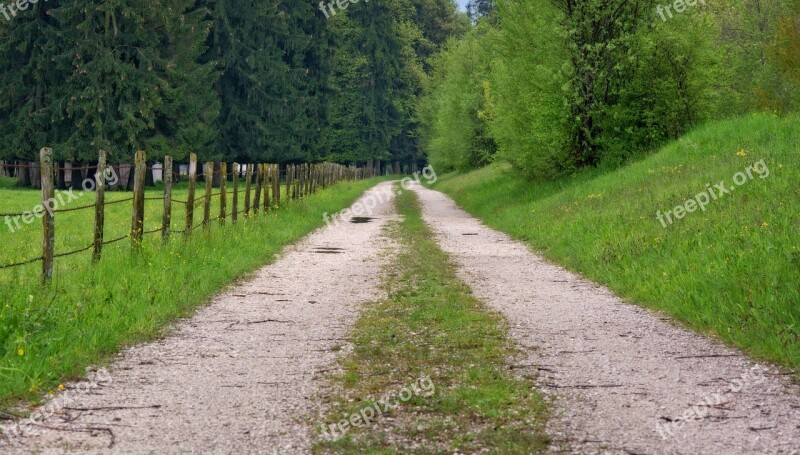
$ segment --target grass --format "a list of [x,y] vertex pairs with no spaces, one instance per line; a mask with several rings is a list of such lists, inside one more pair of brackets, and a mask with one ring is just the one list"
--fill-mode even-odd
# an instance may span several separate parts
[[418,201],[412,192],[404,192],[397,200],[398,210],[405,219],[390,226],[390,233],[399,245],[398,258],[387,272],[386,285],[388,299],[368,305],[352,333],[353,351],[341,361],[345,372],[334,380],[338,390],[332,400],[335,411],[328,416],[327,425],[334,424],[375,403],[376,397],[385,396],[394,397],[402,387],[421,383],[433,385],[433,395],[418,394],[390,412],[391,416],[378,417],[372,426],[354,427],[340,439],[327,438],[314,447],[314,453],[362,453],[371,454],[416,453],[535,453],[544,450],[548,444],[542,431],[547,409],[530,378],[516,378],[506,365],[509,357],[516,354],[506,337],[506,322],[471,295],[469,288],[457,278],[447,255],[440,250],[420,216]]
[[[206,231],[199,229],[187,241],[177,235],[165,245],[157,234],[146,239],[141,252],[132,255],[129,242],[124,241],[106,248],[101,262],[93,267],[90,252],[56,260],[55,280],[47,289],[40,286],[40,264],[0,271],[0,407],[11,407],[22,399],[36,404],[42,393],[53,390],[60,382],[82,376],[87,366],[103,361],[124,346],[162,336],[166,325],[177,318],[187,316],[222,288],[274,259],[284,246],[295,241],[324,224],[322,214],[346,208],[366,189],[377,182],[373,181],[344,182],[297,202],[292,202],[279,209],[221,228],[216,222]],[[57,248],[61,250],[91,243],[92,211],[57,216]],[[3,230],[0,236],[4,251],[0,263],[37,253],[39,224],[13,234]],[[38,198],[38,191],[0,189],[3,210],[32,209]],[[130,202],[108,207],[107,222],[111,231],[106,237],[126,234],[130,221]],[[160,226],[160,210],[148,205],[147,230]],[[180,228],[183,221],[179,215],[172,220]],[[113,195],[108,199],[123,197],[127,195]]]
[[[95,200],[94,194],[75,191],[71,193],[78,198],[70,201],[67,195],[62,196],[62,200],[69,202],[61,208],[69,210],[82,207],[93,206],[82,210],[60,213],[56,212],[56,236],[55,241],[56,253],[67,252],[91,245],[93,241],[94,204]],[[3,247],[0,251],[0,265],[14,263],[41,256],[42,221],[36,217],[27,225],[19,218],[19,230],[13,219],[8,221],[3,216],[0,220],[0,243]],[[131,218],[132,202],[112,203],[132,198],[132,192],[106,192],[106,199],[104,239],[109,240],[127,235],[131,228]],[[6,185],[0,180],[0,198],[3,202],[1,213],[16,213],[29,212],[41,203],[41,190],[14,188],[10,183],[14,181],[5,177]],[[163,188],[147,188],[145,206],[145,231],[155,229],[162,225],[163,201]],[[186,217],[185,203],[173,202],[172,232],[178,232],[184,229]],[[184,201],[188,199],[187,183],[182,183],[173,191],[173,200]],[[195,208],[193,221],[195,225],[202,221],[203,213],[203,202],[199,201]],[[212,197],[211,218],[216,218],[220,212],[220,196]],[[232,209],[231,183],[228,182],[227,215],[229,222]],[[198,182],[195,198],[201,198],[206,190],[203,182]],[[239,203],[239,210],[243,210],[244,194],[240,192]],[[0,271],[0,283],[9,277]],[[218,193],[219,189],[213,189],[212,194]],[[244,189],[243,183],[239,190]]]
[[[527,182],[507,166],[495,165],[468,174],[444,176],[436,187],[452,196],[464,209],[483,219],[490,226],[527,242],[531,248],[557,263],[605,285],[624,298],[667,313],[698,331],[716,336],[756,356],[793,368],[800,368],[800,172],[798,142],[800,135],[800,117],[781,118],[765,115],[758,115],[720,122],[699,129],[645,159],[614,171],[590,170],[551,182]],[[666,212],[723,180],[726,187],[734,186],[733,177],[763,159],[769,170],[769,176],[763,179],[756,175],[730,193],[709,204],[704,212],[698,210],[664,227],[657,217],[657,211]]]

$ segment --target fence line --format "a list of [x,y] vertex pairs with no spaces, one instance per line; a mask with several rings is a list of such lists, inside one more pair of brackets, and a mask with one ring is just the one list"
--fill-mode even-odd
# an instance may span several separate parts
[[[137,152],[134,165],[117,165],[117,169],[127,169],[130,181],[121,185],[127,187],[133,181],[133,197],[105,202],[108,175],[107,152],[99,150],[97,166],[59,167],[53,163],[53,149],[42,148],[39,163],[15,164],[0,161],[0,175],[6,175],[9,168],[17,168],[14,173],[19,179],[19,169],[35,169],[25,177],[30,178],[37,174],[42,192],[42,207],[52,207],[55,195],[55,187],[65,184],[63,176],[56,180],[56,174],[61,171],[95,171],[95,203],[67,209],[45,209],[40,215],[32,212],[12,213],[0,213],[0,217],[19,217],[33,214],[42,217],[42,256],[24,261],[0,265],[0,270],[18,267],[42,261],[42,280],[46,283],[52,279],[55,259],[93,251],[93,263],[101,260],[103,247],[130,238],[133,252],[141,247],[144,236],[160,233],[166,242],[172,232],[188,238],[197,228],[208,228],[212,222],[226,223],[229,213],[231,223],[238,223],[243,213],[246,219],[281,206],[281,192],[287,201],[299,200],[341,181],[363,180],[379,174],[371,162],[367,167],[355,168],[333,163],[311,163],[280,165],[272,163],[238,164],[206,162],[202,173],[197,173],[197,156],[191,153],[187,168],[188,194],[186,201],[172,197],[174,178],[185,176],[175,172],[172,156],[165,156],[161,170],[164,177],[164,197],[145,196],[146,173],[155,167],[146,165],[146,152]],[[64,253],[55,253],[55,218],[58,214],[95,209],[93,244]],[[131,229],[127,235],[106,241],[105,237],[105,207],[132,201]],[[163,201],[163,223],[158,229],[145,230],[145,201]],[[171,230],[172,203],[185,205],[186,219],[183,230]],[[218,200],[220,205],[219,217],[211,218],[210,211],[212,200]],[[203,204],[203,220],[194,224],[194,208]],[[205,181],[205,192],[196,198],[196,185],[199,177]],[[233,197],[228,211],[228,195]],[[228,189],[229,177],[232,181],[232,188]],[[243,178],[244,188],[239,184]],[[73,187],[78,182],[70,181]]]

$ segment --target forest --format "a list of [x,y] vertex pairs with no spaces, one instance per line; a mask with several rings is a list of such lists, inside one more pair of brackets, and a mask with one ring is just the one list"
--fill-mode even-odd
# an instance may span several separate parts
[[372,160],[432,164],[442,170],[468,170],[497,160],[509,162],[532,178],[552,178],[586,166],[617,165],[648,152],[705,121],[760,111],[783,114],[796,110],[800,101],[800,0],[707,1],[662,3],[658,0],[472,0],[463,13],[452,0],[382,0],[336,4],[273,0],[243,4],[233,0],[106,0],[91,2],[55,0],[28,4],[0,23],[0,129],[0,160],[32,160],[43,145],[55,148],[57,160],[92,161],[99,149],[108,149],[112,160],[129,161],[137,149],[159,156],[169,153],[180,161],[193,151],[202,160],[357,163]]
[[13,10],[7,21],[0,17],[0,160],[33,160],[42,146],[53,147],[58,161],[96,161],[98,148],[109,151],[109,161],[130,162],[136,150],[145,150],[152,156],[172,155],[179,162],[192,152],[202,161],[276,162],[280,163],[333,161],[350,164],[375,159],[408,163],[425,160],[418,139],[419,122],[417,109],[435,56],[448,39],[465,34],[469,22],[450,0],[382,1],[350,5],[348,12],[327,19],[316,3],[295,1],[173,0],[108,0],[95,1],[49,0]]

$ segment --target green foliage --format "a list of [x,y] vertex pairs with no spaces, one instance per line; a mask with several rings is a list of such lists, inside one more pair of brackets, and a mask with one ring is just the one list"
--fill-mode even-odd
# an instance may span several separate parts
[[[474,33],[447,47],[439,61],[437,77],[428,87],[423,118],[424,143],[433,160],[445,169],[469,169],[483,164],[480,148],[466,140],[470,133],[497,143],[497,157],[509,162],[532,178],[555,178],[585,166],[618,165],[649,152],[707,120],[759,110],[779,113],[796,112],[800,98],[797,67],[800,6],[798,0],[726,2],[710,0],[679,13],[654,0],[500,0],[484,5],[485,13],[475,14],[477,28],[492,26],[494,38],[476,47]],[[488,55],[488,67],[469,63]],[[471,119],[465,112],[480,111],[486,115]],[[461,94],[453,88],[462,83]],[[465,48],[479,55],[466,55]],[[448,118],[449,128],[441,126]],[[482,86],[472,83],[484,79]]]
[[718,79],[724,91],[724,98],[719,108],[720,115],[739,115],[755,110],[782,113],[796,111],[800,105],[800,86],[785,65],[798,55],[798,49],[790,44],[792,31],[797,29],[798,6],[796,0],[775,0],[767,2],[756,0],[746,0],[739,2],[714,1],[709,3],[709,8],[700,11],[711,18],[716,27],[715,51],[723,56],[722,64],[723,76]]
[[419,149],[420,98],[431,68],[431,59],[449,37],[462,33],[466,26],[466,16],[457,12],[453,0],[408,0],[388,2],[374,0],[368,3],[352,4],[345,13],[339,12],[331,21],[338,45],[335,52],[330,101],[330,127],[323,133],[329,160],[341,161],[361,161],[375,159],[399,161],[410,163],[424,159]]
[[[784,119],[762,114],[710,124],[666,145],[658,153],[616,170],[588,169],[551,181],[530,182],[504,166],[494,166],[460,176],[443,177],[437,185],[467,210],[483,219],[487,224],[523,240],[547,258],[609,287],[621,297],[668,313],[697,330],[715,335],[755,355],[796,369],[800,364],[800,247],[797,227],[800,223],[800,171],[797,166],[797,139],[800,135],[800,117],[795,114]],[[764,178],[755,177],[709,205],[664,227],[657,217],[707,189],[707,184],[723,181],[731,186],[735,175],[763,160],[770,173]]]
[[434,71],[430,80],[429,94],[421,102],[420,115],[426,128],[422,137],[429,155],[429,161],[438,171],[459,170],[469,170],[489,163],[498,148],[488,130],[488,120],[491,114],[487,96],[489,88],[489,63],[491,55],[487,44],[493,31],[489,29],[484,33],[476,29],[463,39],[451,41],[449,45],[433,62]]
[[564,30],[553,25],[561,21],[561,14],[547,1],[541,0],[525,2],[503,0],[498,3],[498,13],[502,19],[502,25],[496,40],[496,58],[493,62],[490,93],[493,113],[491,120],[490,129],[499,146],[498,157],[510,162],[531,176],[548,177],[559,173],[569,166],[568,153],[569,136],[568,131],[570,119],[566,104],[568,77],[573,68],[567,63],[568,55],[563,43],[566,38]]
[[0,113],[6,121],[0,127],[0,159],[33,159],[43,145],[55,148],[57,160],[95,161],[98,149],[107,149],[112,162],[129,162],[134,151],[145,150],[153,157],[169,154],[181,161],[192,151],[202,160],[271,161],[276,162],[332,160],[355,162],[377,159],[410,162],[425,160],[419,149],[419,101],[431,67],[430,61],[448,38],[463,33],[469,22],[451,0],[376,0],[354,4],[328,19],[315,3],[284,0],[249,1],[219,0],[101,0],[92,3],[53,0],[35,3],[9,21],[0,21]]

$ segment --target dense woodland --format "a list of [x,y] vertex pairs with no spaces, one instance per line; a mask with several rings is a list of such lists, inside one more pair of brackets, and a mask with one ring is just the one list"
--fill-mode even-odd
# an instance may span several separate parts
[[627,161],[707,120],[761,110],[780,114],[796,110],[800,102],[800,0],[701,1],[679,13],[656,0],[472,0],[466,13],[459,11],[453,0],[374,0],[321,9],[317,2],[290,0],[105,0],[87,1],[53,0],[35,3],[0,24],[0,160],[32,160],[42,146],[54,147],[58,160],[93,161],[101,148],[109,151],[114,162],[129,161],[136,150],[146,150],[152,157],[170,154],[180,161],[193,151],[202,160],[357,163],[375,159],[405,163],[430,161],[442,170],[475,168],[497,159],[506,160],[533,177],[553,177],[580,167]]
[[91,1],[53,0],[36,3],[7,21],[0,17],[0,160],[33,159],[43,145],[53,147],[59,160],[95,161],[98,149],[107,149],[115,162],[130,161],[135,151],[146,150],[152,157],[171,153],[178,161],[195,151],[201,161],[220,160],[251,162],[311,162],[324,160],[352,163],[378,159],[408,163],[425,160],[419,148],[417,109],[433,56],[449,38],[466,32],[468,21],[451,0],[375,0],[354,4],[327,19],[316,2],[291,0],[105,0]]

